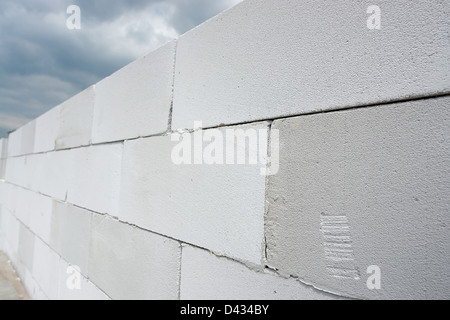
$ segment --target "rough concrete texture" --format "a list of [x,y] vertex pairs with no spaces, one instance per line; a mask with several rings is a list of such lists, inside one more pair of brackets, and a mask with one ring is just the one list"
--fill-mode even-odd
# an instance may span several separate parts
[[0,189],[3,196],[0,199],[2,202],[4,210],[7,210],[11,213],[25,225],[35,234],[48,243],[49,242],[52,204],[52,199],[50,198],[10,184],[2,183]]
[[92,225],[91,243],[89,261],[89,279],[113,299],[177,299],[179,287],[179,273],[181,261],[181,248],[178,242],[142,230],[120,222],[107,216],[94,215]]
[[[335,299],[339,298],[388,299],[450,299],[450,202],[450,75],[449,0],[419,1],[272,0],[247,0],[129,65],[15,131],[6,140],[0,139],[0,250],[5,251],[33,299]],[[246,145],[246,151],[258,149],[258,164],[227,164],[209,164],[208,160],[228,160],[227,139],[221,144],[215,133],[251,129],[263,134],[256,145]],[[269,149],[274,158],[268,159],[267,146],[275,147],[277,129],[280,136],[280,172],[268,177],[261,175],[266,166],[275,164],[277,149]],[[367,7],[379,4],[381,11],[381,30],[369,30]],[[80,267],[81,290],[72,290],[70,268]],[[197,164],[194,160],[207,153],[212,157]],[[192,164],[176,164],[186,154],[186,158]],[[188,148],[179,153],[181,144]]]
[[91,141],[94,110],[94,102],[95,96],[94,87],[90,87],[65,102],[59,106],[60,114],[60,122],[56,137],[55,146],[56,149],[62,149],[89,145]]
[[[450,49],[448,11],[448,1],[410,1],[406,0],[373,2],[341,0],[337,1],[319,0],[294,1],[290,0],[247,0],[180,37],[178,42],[173,117],[173,129],[192,128],[194,120],[203,120],[205,127],[244,122],[382,102],[417,97],[450,91]],[[382,30],[369,30],[367,26],[367,7],[374,4],[380,5],[382,16]]]
[[59,107],[57,107],[52,109],[43,115],[36,119],[35,131],[34,140],[34,153],[47,152],[55,149],[55,142],[60,125],[60,111]]
[[[450,201],[450,120],[449,97],[312,115],[276,121],[272,127],[280,130],[280,173],[269,178],[268,203],[266,226],[268,264],[283,273],[293,275],[322,289],[352,297],[378,299],[450,299]],[[369,290],[365,283],[368,278],[367,267],[377,265],[381,270],[381,290]]]
[[33,153],[34,147],[36,120],[33,120],[18,129],[10,134],[8,139],[10,142],[8,145],[8,157],[13,157]]
[[47,298],[53,300],[58,299],[59,281],[58,274],[59,276],[59,264],[60,258],[58,254],[53,251],[50,247],[38,238],[36,236],[34,243],[34,255],[33,268],[29,270],[41,289]]
[[175,57],[175,42],[171,42],[144,57],[139,59],[98,83],[95,87],[96,91],[93,133],[92,139],[94,143],[114,141],[166,132],[168,128],[169,116],[172,99],[174,65]]
[[240,263],[216,256],[207,251],[185,245],[182,250],[181,299],[186,300],[291,300],[319,300],[339,299],[340,297],[323,292],[301,283],[293,278],[283,278],[275,275],[270,272],[258,271],[252,270]]
[[[247,164],[239,165],[197,165],[175,164],[171,157],[173,148],[179,143],[171,141],[171,136],[162,136],[125,142],[120,203],[120,219],[164,235],[242,260],[257,264],[261,264],[264,221],[265,177],[260,174],[260,166]],[[267,122],[233,128],[267,130]],[[195,133],[188,135],[193,137]]]
[[29,228],[35,235],[41,239],[46,243],[50,243],[51,227],[53,205],[53,201],[50,197],[44,196],[40,194],[33,193],[29,201],[31,213],[29,219]]
[[8,139],[0,139],[0,159],[5,159],[7,158],[8,144]]

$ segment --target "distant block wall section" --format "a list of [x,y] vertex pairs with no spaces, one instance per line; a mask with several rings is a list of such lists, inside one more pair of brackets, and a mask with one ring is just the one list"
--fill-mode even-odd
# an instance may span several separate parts
[[[33,299],[444,299],[450,298],[450,73],[449,7],[447,1],[329,1],[247,0],[136,61],[56,107],[0,140],[0,249],[5,250]],[[223,163],[218,159],[234,159],[240,148],[227,148],[228,132],[244,134],[245,154],[258,154],[258,161]],[[382,8],[382,29],[367,29],[367,7],[375,3]],[[206,163],[202,152],[208,152],[216,161]],[[174,160],[174,152],[186,161],[181,164]],[[179,153],[180,142],[189,146]],[[275,165],[277,170],[262,174]]]

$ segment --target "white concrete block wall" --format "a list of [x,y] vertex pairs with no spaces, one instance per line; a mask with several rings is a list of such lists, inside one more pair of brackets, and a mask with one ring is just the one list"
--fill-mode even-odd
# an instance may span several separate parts
[[94,143],[98,143],[152,135],[168,131],[169,117],[172,100],[174,64],[176,42],[171,42],[144,57],[139,59],[98,83],[95,89],[96,94],[95,101],[94,121],[92,138]]
[[[276,121],[273,127],[280,130],[280,173],[269,179],[267,232],[268,262],[271,266],[331,292],[341,292],[358,298],[413,299],[427,298],[447,300],[450,296],[450,280],[448,270],[450,263],[450,204],[448,196],[450,192],[450,98],[442,97],[398,104],[313,115]],[[383,277],[383,290],[366,290],[367,268],[372,265],[380,266]]]
[[34,140],[34,153],[39,153],[44,152],[51,151],[55,149],[55,142],[60,126],[60,107],[55,107],[43,115],[36,119],[35,131]]
[[[263,247],[265,179],[257,165],[222,165],[218,164],[206,165],[175,165],[171,158],[173,149],[178,142],[171,142],[171,136],[162,136],[125,142],[119,218],[149,230],[235,258],[257,264],[261,263]],[[249,126],[241,126],[233,128],[245,130],[250,129],[267,131],[267,123],[260,123]],[[193,140],[197,133],[187,135]],[[207,135],[208,130],[202,134]]]
[[[32,299],[333,299],[350,298],[427,299],[450,298],[449,177],[450,116],[448,112],[450,73],[448,7],[444,1],[381,1],[382,29],[370,30],[366,27],[368,2],[328,1],[247,0],[104,79],[0,140],[0,248],[8,254]],[[229,151],[236,155],[237,147],[212,149],[228,131],[253,130],[261,133],[255,146],[248,141],[244,151],[258,150],[259,161],[227,164],[196,161],[207,152],[226,161]],[[378,266],[381,271],[381,288],[370,290],[367,284],[369,266]],[[182,142],[186,147],[181,153],[194,163],[179,163],[173,156]],[[268,176],[261,174],[272,164],[280,166]]]
[[55,149],[62,149],[89,145],[91,141],[94,110],[95,92],[94,87],[90,87],[77,95],[73,97],[59,106],[60,118],[60,122],[57,133],[55,144]]
[[80,283],[80,288],[75,290],[70,289],[66,282],[71,280],[67,278],[68,274],[67,272],[73,266],[63,259],[60,259],[59,263],[58,286],[58,300],[110,300],[110,297],[107,295],[94,284],[85,277],[82,274],[79,281]]
[[91,243],[89,254],[89,278],[108,294],[112,299],[177,299],[179,294],[179,276],[181,252],[181,247],[179,243],[171,239],[150,233],[129,225],[125,224],[106,216],[94,215],[92,225]]
[[6,170],[6,166],[8,149],[8,139],[0,139],[0,180],[4,179]]
[[[448,34],[448,3],[444,1],[371,1],[321,0],[294,1],[286,0],[247,0],[180,37],[178,41],[172,129],[192,128],[194,121],[202,119],[205,127],[246,122],[348,107],[365,105],[450,92],[450,44]],[[382,11],[382,28],[379,32],[367,29],[367,7],[378,4]]]
[[317,290],[311,286],[306,285],[293,278],[286,278],[280,277],[266,270],[253,270],[244,265],[223,257],[218,257],[205,250],[186,245],[187,246],[183,246],[181,282],[181,299],[186,300],[246,300],[250,299],[255,300],[318,300],[336,299],[336,296]]
[[87,276],[88,272],[89,246],[90,246],[92,213],[83,209],[56,201],[53,204],[51,226],[50,247],[64,259],[79,267],[81,274]]

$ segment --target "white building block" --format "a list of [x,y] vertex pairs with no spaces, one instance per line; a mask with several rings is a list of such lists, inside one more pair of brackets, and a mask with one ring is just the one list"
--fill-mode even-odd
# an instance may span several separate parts
[[34,190],[59,200],[66,200],[69,185],[73,179],[75,166],[72,162],[76,161],[70,151],[58,151],[48,153],[30,156],[26,161],[27,167],[29,167],[27,171],[31,181],[30,189]]
[[50,247],[71,264],[78,266],[80,268],[80,272],[84,275],[88,275],[88,267],[89,249],[91,229],[91,212],[69,205],[54,200],[51,224],[51,230]]
[[58,276],[59,274],[59,266],[60,258],[48,245],[43,242],[38,238],[35,238],[34,245],[34,259],[33,264],[32,275],[35,280],[44,293],[46,297],[53,300],[57,299],[58,295],[59,282],[60,280]]
[[42,290],[36,281],[33,277],[30,271],[26,269],[25,271],[25,275],[22,279],[23,284],[28,294],[32,300],[48,300],[48,298]]
[[68,154],[71,159],[71,166],[69,172],[67,202],[100,213],[106,213],[116,217],[118,213],[122,157],[123,143],[117,143],[70,150]]
[[89,262],[89,279],[113,299],[177,299],[178,295],[180,266],[181,262],[181,247],[177,242],[136,228],[113,219],[107,216],[94,215],[91,242],[91,248]]
[[8,159],[7,166],[6,180],[23,187],[52,197],[59,200],[66,200],[70,203],[101,213],[107,213],[117,216],[120,185],[121,162],[123,145],[119,143],[60,151],[26,156]]
[[63,259],[60,259],[59,268],[59,276],[58,300],[110,300],[110,298],[91,282],[75,269],[73,264],[70,264]]
[[[10,191],[11,185],[6,183],[7,182],[0,181],[0,204],[3,208],[3,210],[5,210],[9,212],[11,215],[9,208],[9,200],[11,197],[9,193],[10,193]],[[1,225],[0,228],[1,230]]]
[[[193,122],[199,120],[207,127],[307,113],[445,93],[450,91],[450,43],[448,39],[448,5],[446,1],[409,1],[405,0],[374,2],[333,1],[247,0],[180,37],[178,41],[172,129],[192,128]],[[366,24],[371,15],[367,13],[368,6],[378,4],[381,11],[381,29],[370,30]]]
[[34,120],[24,125],[21,129],[22,133],[21,146],[21,150],[20,155],[25,155],[34,153],[35,132],[36,128],[36,120]]
[[7,208],[9,209],[10,213],[14,215],[20,222],[28,226],[30,218],[31,210],[31,200],[33,192],[24,189],[13,185],[9,185],[9,198],[7,202]]
[[7,154],[8,152],[8,157],[13,157],[17,156],[21,154],[22,138],[22,130],[23,129],[19,128],[18,129],[10,133],[8,137],[8,149]]
[[67,101],[60,105],[60,124],[56,142],[56,149],[62,149],[89,145],[91,141],[93,117],[94,111],[94,102],[95,96],[94,87],[90,87]]
[[29,228],[33,233],[46,243],[49,244],[50,242],[52,215],[53,200],[49,197],[41,195],[42,194],[33,193],[31,197],[30,205]]
[[55,107],[43,115],[36,119],[36,124],[34,142],[34,148],[33,152],[36,153],[51,151],[55,149],[55,141],[58,133],[60,121],[60,113],[59,107]]
[[275,122],[273,127],[280,130],[280,173],[269,178],[267,226],[266,234],[268,264],[284,273],[293,275],[324,290],[367,299],[450,299],[450,199],[450,120],[449,97],[305,116]]
[[[176,165],[171,158],[172,150],[179,142],[171,142],[171,136],[163,136],[125,142],[119,219],[141,226],[146,229],[212,250],[218,253],[257,264],[261,264],[264,221],[265,177],[260,174],[260,166],[247,164],[238,165],[226,164],[201,165],[187,164]],[[262,123],[254,125],[234,127],[228,129],[261,130],[267,132],[267,124]],[[261,143],[266,144],[266,139]]]
[[26,226],[34,233],[48,244],[50,236],[50,228],[51,220],[52,202],[51,198],[42,195],[10,184],[4,184],[0,191],[5,193],[4,201],[0,202],[3,206],[4,210],[8,210],[10,214],[12,214],[22,223]]
[[0,139],[0,159],[5,159],[7,158],[8,146],[8,139]]
[[181,300],[317,300],[339,299],[339,297],[318,290],[304,284],[294,279],[286,279],[267,272],[250,270],[246,266],[231,260],[224,258],[219,258],[207,251],[184,245],[182,249]]
[[36,120],[33,120],[9,134],[8,142],[8,157],[15,157],[28,154],[32,154],[34,151],[34,145],[36,124]]
[[175,48],[175,42],[170,42],[159,49],[125,67],[114,74],[98,83],[95,87],[96,94],[93,133],[93,142],[97,143],[109,141],[115,141],[161,133],[168,131],[169,116],[172,100],[172,96]]
[[8,145],[8,140],[6,139],[0,139],[0,180],[3,180],[5,177],[6,168]]
[[[30,155],[11,158],[7,159],[5,180],[18,186],[35,191],[40,191],[40,186],[53,183],[52,176],[56,174],[43,175],[49,171],[45,167],[49,167],[50,163],[46,162],[47,154],[36,154],[34,155]],[[52,169],[58,171],[58,166]]]
[[[34,258],[34,248],[35,236],[24,224],[20,223],[19,230],[19,236],[18,259],[20,264],[28,270],[32,270]],[[17,270],[21,276],[25,276],[25,269],[20,269],[22,270]]]

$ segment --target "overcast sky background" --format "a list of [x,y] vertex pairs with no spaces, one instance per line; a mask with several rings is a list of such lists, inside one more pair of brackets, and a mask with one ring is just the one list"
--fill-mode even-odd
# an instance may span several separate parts
[[[8,132],[19,127],[136,59],[152,51],[224,10],[240,2],[240,0],[6,0],[0,0],[0,137],[6,137]],[[81,30],[70,30],[65,26],[69,16],[66,12],[69,5],[78,5],[81,10]]]

